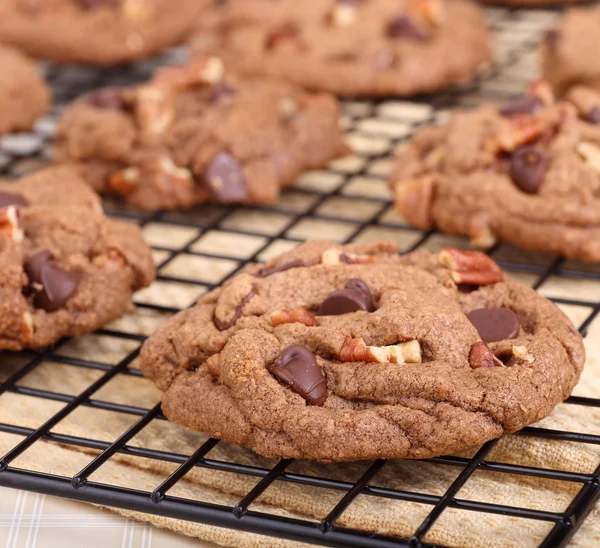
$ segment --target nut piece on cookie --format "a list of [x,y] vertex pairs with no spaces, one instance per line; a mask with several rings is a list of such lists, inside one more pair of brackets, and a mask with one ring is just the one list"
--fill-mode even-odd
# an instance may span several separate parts
[[322,253],[321,260],[321,264],[327,265],[350,264],[370,264],[375,262],[375,258],[368,255],[362,255],[351,253],[347,253],[335,248],[331,248]]
[[76,169],[63,167],[41,170],[12,184],[0,184],[0,241],[0,269],[10,275],[10,283],[0,286],[0,307],[3,320],[0,329],[0,350],[17,350],[46,347],[64,337],[77,336],[93,331],[120,317],[132,307],[132,296],[135,291],[150,284],[156,274],[151,254],[137,226],[110,219],[104,215],[98,197],[80,177]]
[[[586,359],[581,336],[557,306],[525,285],[501,279],[468,293],[451,290],[447,268],[440,267],[440,257],[422,250],[400,256],[396,247],[383,243],[337,245],[327,242],[308,242],[272,260],[264,267],[252,266],[200,298],[197,304],[164,323],[145,343],[140,354],[140,370],[165,392],[161,404],[165,416],[177,423],[233,443],[244,445],[264,456],[339,461],[381,458],[420,458],[463,451],[540,420],[572,392]],[[314,313],[328,296],[348,288],[377,296],[377,310],[320,315]],[[498,272],[482,254],[463,255],[448,249],[446,262],[458,272]],[[372,257],[367,263],[340,262],[325,268],[320,261],[323,252],[332,249],[341,254]],[[224,331],[214,321],[216,316],[228,322]]]
[[308,92],[296,86],[273,79],[239,75],[228,71],[220,58],[215,56],[201,56],[184,65],[161,68],[148,83],[127,88],[101,90],[79,100],[65,113],[58,126],[53,155],[58,163],[82,163],[89,184],[101,192],[123,195],[129,202],[148,210],[187,208],[204,202],[253,204],[276,203],[282,188],[290,186],[304,170],[322,168],[331,161],[348,153],[339,121],[340,109],[336,98],[330,94]]
[[501,269],[496,262],[483,252],[475,251],[465,251],[454,248],[445,248],[439,255],[439,262],[451,270],[451,275],[456,284],[464,284],[484,286],[500,282],[504,279],[504,275]]

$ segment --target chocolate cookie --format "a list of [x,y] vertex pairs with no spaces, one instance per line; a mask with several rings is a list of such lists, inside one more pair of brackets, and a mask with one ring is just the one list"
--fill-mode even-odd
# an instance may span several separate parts
[[471,111],[456,112],[445,126],[429,127],[420,132],[400,154],[391,180],[397,208],[406,219],[416,226],[425,229],[435,226],[447,233],[470,235],[474,246],[490,247],[500,240],[527,249],[543,251],[592,262],[600,261],[600,96],[588,89],[578,88],[564,101],[556,102],[548,83],[537,82],[531,85],[526,95],[502,106],[485,105]]
[[66,336],[77,336],[92,331],[117,318],[130,309],[132,292],[152,282],[155,273],[151,255],[137,226],[105,217],[98,198],[73,169],[61,167],[43,170],[14,184],[0,184],[0,270],[2,277],[0,288],[0,349],[17,350],[47,346]]
[[35,63],[23,54],[11,48],[0,46],[0,65],[2,69],[3,76],[0,82],[0,134],[16,131],[24,131],[30,129],[37,118],[44,114],[50,107],[50,91],[43,77]]
[[112,65],[140,58],[178,44],[184,40],[202,11],[210,4],[209,0],[3,0],[0,4],[0,41],[13,45],[34,56],[61,62],[85,63],[103,65]]
[[600,92],[600,60],[595,53],[600,46],[600,37],[597,32],[600,27],[600,6],[569,9],[559,22],[557,28],[549,32],[541,45],[542,57],[543,75],[556,89],[560,93],[564,93],[568,88],[578,85],[590,86]]
[[400,258],[393,243],[339,246],[325,242],[308,242],[262,266],[256,265],[200,299],[196,306],[175,316],[158,330],[142,347],[141,368],[165,392],[161,409],[170,420],[233,443],[246,445],[262,455],[343,461],[380,458],[421,458],[465,450],[541,419],[572,392],[585,362],[581,336],[557,307],[528,287],[504,279],[502,270],[486,254],[448,249],[436,256],[422,250]]
[[433,91],[470,80],[492,60],[491,41],[480,7],[465,0],[315,0],[301,2],[290,0],[227,0],[225,8],[215,8],[225,12],[221,26],[211,33],[204,25],[192,40],[192,49],[201,52],[219,53],[234,69],[250,74],[265,74],[279,76],[310,89],[330,91],[341,96],[402,96]]
[[190,206],[208,200],[223,203],[276,203],[281,188],[292,183],[303,170],[321,167],[347,152],[339,125],[339,107],[334,97],[324,94],[309,94],[287,83],[225,75],[221,59],[202,57],[185,66],[162,68],[148,84],[128,89],[104,89],[81,99],[65,114],[58,128],[56,143],[56,159],[65,162],[84,162],[89,170],[86,177],[98,191],[122,194],[131,202],[146,209],[167,209]]

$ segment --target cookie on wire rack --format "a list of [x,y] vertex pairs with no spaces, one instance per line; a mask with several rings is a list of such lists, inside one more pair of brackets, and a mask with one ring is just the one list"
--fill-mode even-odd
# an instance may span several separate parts
[[292,0],[230,0],[223,6],[212,9],[221,11],[221,25],[199,23],[200,27],[191,40],[191,49],[199,53],[217,53],[234,69],[243,73],[277,76],[309,89],[328,91],[340,96],[404,96],[430,92],[470,81],[492,62],[491,37],[479,6],[467,0],[314,0],[301,2]]
[[413,225],[425,229],[435,226],[446,233],[469,235],[474,246],[488,248],[501,241],[526,249],[547,252],[591,262],[600,262],[600,94],[586,88],[576,88],[563,100],[557,100],[546,81],[532,83],[525,95],[503,105],[486,104],[470,111],[455,111],[447,124],[424,128],[400,151],[390,183],[394,192],[397,210]]
[[382,458],[422,458],[465,450],[541,419],[570,394],[580,375],[585,359],[581,335],[556,306],[530,288],[505,279],[501,268],[486,254],[449,248],[436,255],[421,251],[400,257],[394,244],[384,243],[341,246],[325,242],[309,242],[262,265],[252,266],[161,326],[141,349],[141,369],[164,393],[162,408],[166,416],[174,422],[236,444],[244,445],[263,455],[337,461]]
[[110,219],[104,215],[99,199],[72,168],[59,167],[46,169],[25,177],[16,183],[0,183],[0,268],[2,280],[0,287],[0,349],[15,350],[48,346],[67,336],[78,336],[101,327],[132,309],[131,297],[136,290],[149,285],[156,275],[150,251],[137,226],[121,221]]
[[339,123],[340,110],[336,99],[328,94],[312,94],[288,83],[261,78],[241,78],[227,72],[220,58],[202,56],[185,65],[166,67],[158,71],[150,82],[136,87],[103,89],[81,98],[65,113],[59,125],[55,143],[55,157],[60,162],[80,162],[86,167],[86,178],[97,191],[122,195],[131,203],[149,210],[183,208],[207,201],[222,203],[275,203],[282,188],[290,185],[303,170],[320,168],[348,152]]

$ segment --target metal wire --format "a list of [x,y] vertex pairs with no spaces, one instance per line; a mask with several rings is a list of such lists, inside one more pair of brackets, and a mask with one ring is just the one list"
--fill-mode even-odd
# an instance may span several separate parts
[[[285,458],[269,468],[207,458],[211,450],[222,442],[210,438],[190,456],[127,444],[153,420],[165,420],[158,405],[151,409],[96,399],[95,394],[112,379],[122,376],[139,377],[140,371],[131,367],[145,336],[107,328],[97,333],[129,341],[136,346],[115,366],[103,363],[101,354],[95,361],[59,355],[63,341],[43,352],[24,352],[25,364],[0,385],[0,394],[8,392],[66,404],[37,429],[0,423],[0,432],[19,435],[24,439],[0,459],[0,485],[105,505],[327,546],[350,547],[434,546],[423,539],[448,508],[505,515],[551,523],[552,527],[541,547],[564,546],[575,533],[600,495],[600,468],[588,474],[496,462],[485,460],[497,441],[487,442],[473,458],[441,457],[425,460],[440,465],[458,467],[461,471],[442,496],[371,485],[386,461],[373,462],[355,483],[287,471],[293,461]],[[391,138],[385,150],[366,155],[362,170],[333,172],[343,178],[333,191],[296,188],[293,192],[315,198],[304,212],[284,207],[253,207],[253,211],[284,214],[289,219],[268,236],[262,232],[232,227],[226,223],[239,208],[214,206],[206,220],[201,213],[179,216],[167,213],[148,214],[118,207],[108,213],[145,225],[159,223],[195,229],[197,234],[182,246],[153,248],[168,255],[158,266],[159,271],[181,255],[230,260],[230,255],[198,251],[193,247],[212,229],[264,238],[264,243],[249,256],[235,259],[238,266],[216,282],[207,283],[182,276],[159,274],[159,281],[212,288],[259,258],[275,241],[293,242],[302,240],[289,232],[307,219],[355,224],[341,241],[350,242],[367,228],[392,229],[414,236],[414,242],[403,250],[410,251],[428,244],[436,232],[422,233],[412,227],[388,223],[384,216],[390,206],[388,199],[375,196],[357,196],[344,192],[354,178],[362,176],[376,177],[368,169],[376,161],[390,158],[392,148],[407,136]],[[461,90],[415,100],[435,107],[430,117],[413,122],[412,127],[431,122],[447,105],[468,104],[472,96],[498,99],[507,95],[502,75],[531,54],[544,28],[541,18],[550,26],[555,12],[491,10],[491,24],[503,47],[501,61],[474,83]],[[570,482],[581,486],[565,512],[551,512],[463,499],[456,496],[477,470]],[[411,537],[404,539],[358,531],[336,525],[341,516],[359,495],[431,505],[431,511]],[[276,481],[337,491],[345,494],[320,523],[254,512],[250,506]],[[237,504],[230,507],[180,498],[168,493],[193,468],[240,474],[261,479]],[[90,481],[90,476],[116,453],[179,465],[152,493]],[[58,104],[64,104],[81,93],[108,83],[129,83],[147,78],[160,59],[114,70],[65,69],[46,67]],[[71,479],[14,467],[12,463],[22,452],[42,440],[99,451],[98,456]],[[80,406],[130,415],[138,419],[114,442],[56,433],[51,430]],[[62,364],[98,371],[101,376],[76,396],[18,384],[44,362]],[[0,143],[0,165],[6,175],[21,174],[23,162],[44,158],[44,144],[52,130],[40,125],[34,133]],[[538,276],[533,286],[539,288],[552,276],[561,276],[576,280],[600,280],[600,271],[566,263],[559,259],[548,265],[523,263],[499,258],[498,262],[507,270]],[[570,432],[528,426],[519,435],[579,443],[600,444],[600,436],[584,432]],[[373,205],[372,215],[356,219],[320,212],[320,208],[333,197]],[[600,313],[600,298],[591,294],[587,299],[555,298],[556,303],[590,308],[590,313],[578,327],[583,335]],[[179,307],[140,302],[138,307],[158,312],[176,313]],[[348,132],[356,132],[371,114],[354,114],[349,121]],[[566,404],[600,407],[600,399],[571,397]],[[175,52],[163,60],[168,62],[181,53]],[[515,89],[525,82],[513,81]],[[529,30],[534,22],[537,30]]]

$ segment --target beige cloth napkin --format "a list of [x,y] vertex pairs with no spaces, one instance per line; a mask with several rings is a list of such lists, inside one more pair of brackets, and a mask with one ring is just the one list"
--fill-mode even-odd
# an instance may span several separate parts
[[[550,523],[448,508],[426,537],[426,541],[451,546],[475,548],[537,546],[552,527]],[[458,498],[557,512],[565,510],[581,485],[575,483],[477,471],[458,494]],[[600,448],[592,445],[552,441],[515,435],[502,438],[487,460],[587,473],[600,466]],[[335,524],[386,534],[410,537],[432,506],[360,495]],[[316,521],[324,518],[345,493],[338,491],[309,487],[277,481],[250,508],[256,511]],[[389,461],[370,484],[441,496],[460,472],[459,467],[411,461]],[[195,468],[170,491],[170,495],[233,506],[260,480],[238,474]],[[116,509],[118,513],[184,534],[226,546],[245,547],[288,547],[300,544],[280,539]],[[117,454],[91,477],[92,481],[153,491],[177,466],[167,463]],[[140,417],[80,407],[55,428],[55,432],[109,441],[113,441]],[[93,458],[93,454],[41,440],[21,455],[12,465],[70,477],[77,473]],[[99,371],[46,362],[29,374],[20,384],[29,387],[76,395],[103,374]],[[0,398],[0,422],[36,428],[62,407],[62,403],[6,392]],[[161,420],[155,420],[129,444],[191,455],[206,437]],[[92,399],[109,401],[150,408],[160,400],[160,393],[145,379],[119,374],[94,395]],[[136,346],[136,342],[97,335],[89,335],[61,346],[56,354],[116,363]],[[581,432],[600,433],[600,409],[562,404],[540,426]],[[591,325],[587,339],[588,364],[576,394],[600,397],[600,317]],[[327,465],[295,461],[288,471],[311,475],[319,475],[352,482],[360,476],[370,463]],[[260,457],[240,447],[218,444],[208,457],[259,466],[272,466],[275,461]],[[600,510],[596,507],[572,542],[573,546],[597,546],[600,542]],[[122,320],[117,327],[131,331],[149,333],[165,318],[141,309],[137,314]],[[4,378],[22,364],[22,358],[8,355],[2,357]],[[21,440],[20,436],[0,434],[0,451],[5,452]],[[563,307],[578,325],[590,311],[572,307]],[[549,292],[560,292],[564,281],[558,279]]]

